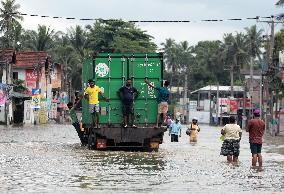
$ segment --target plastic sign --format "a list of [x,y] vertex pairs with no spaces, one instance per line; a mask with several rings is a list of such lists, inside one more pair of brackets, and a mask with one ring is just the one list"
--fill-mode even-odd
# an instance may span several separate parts
[[39,95],[34,95],[33,97],[32,95],[32,100],[31,105],[32,103],[32,108],[40,108],[41,98],[41,96]]
[[108,75],[109,71],[109,66],[108,68],[107,64],[103,63],[99,63],[96,67],[95,70],[96,74],[100,77],[106,77]]
[[40,95],[41,93],[41,89],[33,88],[32,91],[32,95]]

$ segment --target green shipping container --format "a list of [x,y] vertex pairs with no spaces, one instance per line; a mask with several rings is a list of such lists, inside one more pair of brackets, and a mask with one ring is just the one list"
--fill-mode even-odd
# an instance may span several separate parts
[[[96,81],[96,85],[100,87],[106,97],[110,98],[110,102],[106,102],[100,98],[100,103],[101,112],[100,123],[110,126],[121,124],[123,120],[121,102],[117,95],[117,91],[124,85],[127,78],[132,79],[134,87],[140,92],[140,96],[135,102],[134,108],[135,116],[135,122],[140,126],[145,126],[145,127],[154,125],[156,121],[157,109],[157,92],[152,88],[148,87],[144,81],[146,78],[156,86],[161,86],[163,82],[163,54],[99,54],[91,59],[86,60],[83,66],[83,88],[87,88],[87,83],[89,79],[93,79]],[[87,100],[83,100],[83,123],[89,125],[91,122],[91,117],[88,111],[88,104]]]
[[[158,129],[153,129],[156,122],[158,105],[157,100],[157,92],[152,88],[147,86],[145,82],[146,77],[154,86],[162,86],[163,82],[163,55],[160,53],[152,54],[98,54],[92,58],[86,60],[83,66],[83,89],[87,88],[89,79],[93,79],[103,92],[105,96],[109,98],[109,103],[101,99],[99,103],[101,111],[100,121],[101,129],[91,128],[91,114],[89,113],[88,102],[85,98],[83,102],[82,123],[85,130],[86,141],[89,148],[101,149],[110,148],[141,148],[145,150],[157,150],[160,144],[163,140],[163,134],[166,129],[162,127]],[[134,102],[135,123],[138,128],[122,128],[123,121],[122,104],[116,92],[123,86],[128,78],[132,79],[133,85],[140,93],[139,98]]]

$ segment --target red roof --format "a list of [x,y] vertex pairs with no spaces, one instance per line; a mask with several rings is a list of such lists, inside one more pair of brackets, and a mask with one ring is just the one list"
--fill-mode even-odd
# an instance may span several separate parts
[[9,60],[7,61],[12,62],[13,56],[15,54],[15,50],[11,48],[2,48],[4,49],[0,49],[0,60],[3,60],[4,57],[4,60]]
[[45,62],[48,56],[48,53],[44,51],[30,51],[26,52],[18,52],[16,56],[16,62],[15,67],[17,68],[21,68],[30,69],[35,67],[36,65],[41,64],[43,65]]

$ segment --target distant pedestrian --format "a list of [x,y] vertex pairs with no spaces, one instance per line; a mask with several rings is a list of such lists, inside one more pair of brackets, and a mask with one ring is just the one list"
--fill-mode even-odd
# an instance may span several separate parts
[[[249,138],[250,146],[252,157],[252,168],[259,168],[257,169],[262,170],[262,166],[263,162],[261,152],[262,148],[263,138],[262,140],[264,134],[265,128],[265,123],[264,121],[260,119],[260,113],[259,109],[256,109],[254,112],[254,119],[251,119],[248,123],[247,132],[249,132]],[[257,167],[257,161],[259,166]]]
[[78,104],[81,100],[83,98],[79,99],[78,100],[77,102],[73,107],[73,103],[71,102],[68,103],[67,106],[69,110],[69,112],[72,122],[72,124],[76,130],[77,133],[79,137],[82,144],[83,145],[87,144],[86,143],[86,141],[84,141],[84,132],[82,131],[81,130],[80,124],[76,113],[76,110],[75,110]]
[[236,164],[238,162],[238,158],[240,151],[240,142],[242,134],[242,131],[239,125],[235,124],[236,119],[235,118],[234,116],[230,116],[229,119],[229,124],[226,124],[222,130],[221,129],[221,134],[224,135],[224,141],[221,148],[221,155],[227,156],[227,162],[230,163]]
[[169,128],[173,122],[173,120],[172,120],[170,115],[168,115],[166,120],[167,126],[167,128]]
[[138,98],[139,94],[140,94],[136,88],[132,86],[132,80],[128,78],[126,82],[126,85],[120,88],[117,92],[117,94],[120,99],[122,103],[122,113],[123,111],[124,125],[123,123],[124,128],[127,128],[130,123],[129,121],[130,119],[129,115],[131,115],[131,124],[132,128],[136,128],[137,126],[135,125],[134,106],[134,101]]
[[181,130],[182,126],[178,118],[176,118],[175,122],[172,123],[170,127],[169,135],[171,136],[171,142],[178,142],[178,138],[181,137]]
[[200,133],[200,128],[198,124],[198,120],[195,116],[192,120],[192,123],[191,124],[187,126],[188,131],[189,129],[189,134],[188,134],[190,138],[188,139],[190,139],[190,143],[196,143],[197,141],[199,131]]
[[163,114],[163,119],[162,123],[165,124],[166,122],[166,118],[168,110],[168,106],[170,93],[168,89],[170,82],[169,81],[165,81],[163,87],[156,86],[152,85],[146,78],[145,82],[147,85],[157,90],[158,94],[157,100],[158,102],[158,112],[157,117],[156,124],[155,128],[158,128],[159,126],[160,115]]

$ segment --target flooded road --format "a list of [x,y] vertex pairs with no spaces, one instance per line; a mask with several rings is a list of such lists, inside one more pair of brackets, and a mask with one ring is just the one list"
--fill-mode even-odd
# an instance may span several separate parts
[[171,143],[167,132],[164,137],[164,142],[161,146],[159,152],[148,153],[134,152],[112,152],[92,151],[80,146],[78,137],[72,126],[58,125],[50,125],[21,129],[0,129],[0,193],[139,193],[229,193],[284,193],[284,155],[273,152],[280,146],[272,146],[264,145],[264,171],[258,173],[250,170],[250,153],[247,134],[245,132],[241,143],[240,164],[237,168],[226,163],[226,158],[219,155],[221,143],[219,136],[220,129],[215,127],[202,126],[198,143],[194,146],[190,145],[184,129],[179,143]]

